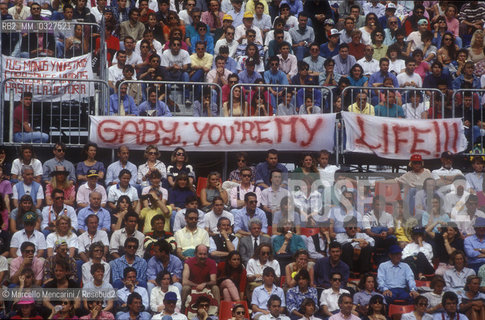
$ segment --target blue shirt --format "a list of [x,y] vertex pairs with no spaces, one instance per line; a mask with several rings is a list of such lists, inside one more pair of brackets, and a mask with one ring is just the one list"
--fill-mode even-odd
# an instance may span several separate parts
[[317,292],[316,288],[310,287],[309,286],[307,292],[303,293],[300,290],[298,286],[295,287],[291,288],[287,291],[286,296],[286,303],[289,314],[290,313],[294,310],[299,310],[301,304],[305,298],[309,298],[313,300],[317,306],[319,305],[318,300]]
[[348,214],[346,211],[342,206],[338,205],[339,206],[332,207],[329,213],[329,218],[333,220],[334,222],[334,232],[337,233],[344,233],[345,229],[343,223],[344,219],[347,215],[351,215],[355,217],[357,219],[359,228],[362,228],[362,215],[354,209],[352,209],[352,212],[348,212]]
[[377,116],[385,117],[400,118],[405,118],[404,111],[401,106],[396,105],[398,104],[393,104],[388,108],[385,106],[380,104],[374,107],[376,117]]
[[[125,255],[112,261],[110,263],[112,279],[112,284],[117,280],[121,280],[124,278],[123,273],[124,269],[129,266],[125,256]],[[147,280],[147,262],[143,259],[136,255],[134,262],[131,266],[136,269],[137,275],[137,281],[141,281],[146,282]],[[138,245],[143,245],[142,243]]]
[[[251,84],[255,83],[256,80],[262,78],[261,74],[258,72],[253,72],[252,76],[248,74],[247,70],[243,70],[238,74],[239,76],[239,83],[246,83]],[[250,88],[251,87],[247,87],[246,90],[249,90]]]
[[[457,89],[461,89],[464,82],[465,82],[464,76],[463,74],[459,74],[461,75],[459,76],[453,80],[452,85],[452,89],[457,90]],[[480,80],[478,77],[474,76],[473,75],[472,87],[475,89],[480,89]]]
[[[118,312],[116,315],[116,319],[119,320],[132,320],[129,312]],[[150,313],[143,311],[142,313],[141,311],[136,319],[139,320],[150,320],[151,318],[151,317]]]
[[395,75],[389,72],[385,74],[380,71],[377,72],[373,74],[372,74],[369,80],[368,86],[371,87],[372,87],[374,83],[383,83],[385,78],[390,77],[393,81],[393,86],[396,88],[400,87],[399,86],[398,81]]
[[328,46],[328,43],[325,43],[320,46],[320,56],[324,57],[325,59],[329,59],[334,57],[334,56],[338,55],[338,46],[337,44],[336,48],[332,51],[331,52]]
[[[139,286],[135,286],[134,291],[135,292],[139,294],[142,298],[142,303],[146,310],[148,310],[149,306],[149,298],[148,294],[147,289],[144,288]],[[131,293],[130,292],[126,286],[122,288],[117,290],[116,293],[119,300],[122,304],[127,303],[128,297]]]
[[[446,312],[442,312],[440,313],[435,313],[433,316],[433,320],[458,320],[457,316],[456,318],[456,312],[454,318],[450,318]],[[466,316],[466,315],[460,313],[459,315],[459,319],[462,320],[468,320],[468,318]]]
[[277,84],[288,85],[288,80],[285,73],[279,70],[277,70],[275,74],[270,70],[268,70],[264,72],[264,80],[266,84]]
[[195,34],[191,36],[190,41],[192,46],[192,50],[190,51],[194,51],[195,46],[198,41],[203,41],[206,43],[206,52],[210,54],[214,54],[214,38],[208,33],[205,35],[204,40],[202,40],[200,39],[200,35],[197,33],[195,33]]
[[171,254],[169,255],[170,259],[166,268],[164,268],[163,263],[154,257],[153,257],[148,261],[147,270],[147,274],[148,280],[155,280],[158,274],[166,269],[168,271],[173,275],[176,275],[181,281],[182,279],[183,264],[179,258]]
[[[306,244],[301,235],[293,234],[292,238],[291,238],[289,246],[287,246],[286,252],[292,254],[296,253],[298,250],[303,249],[307,250]],[[285,236],[283,235],[279,235],[272,239],[273,245],[273,253],[276,254],[278,250],[282,247],[283,243],[285,240]]]
[[155,110],[155,114],[152,115],[155,116],[159,116],[157,117],[164,116],[171,117],[172,115],[168,107],[163,101],[157,100],[156,105],[152,105],[149,101],[142,102],[139,106],[139,115],[150,116],[149,111],[154,110]]
[[267,303],[271,295],[275,294],[276,295],[281,298],[281,307],[285,307],[286,306],[285,301],[285,297],[284,292],[281,288],[276,286],[277,285],[273,285],[272,292],[270,293],[264,288],[264,284],[260,286],[256,287],[253,292],[251,303],[253,306],[253,304],[264,310],[268,310],[267,305]]
[[267,234],[268,229],[268,225],[266,215],[264,211],[258,208],[257,207],[253,217],[251,218],[247,213],[246,206],[244,208],[234,211],[234,234],[241,230],[249,232],[249,223],[250,219],[254,218],[258,218],[262,223],[262,232]]
[[124,168],[120,161],[116,161],[108,166],[105,181],[106,185],[108,185],[112,182],[119,183],[119,177],[118,179],[119,174],[122,169],[126,169],[130,171],[131,174],[130,185],[136,185],[137,173],[137,167],[132,163],[128,161]]
[[[131,96],[127,95],[126,94],[123,98],[123,106],[126,115],[138,115],[139,111],[134,100]],[[118,115],[119,113],[119,103],[118,94],[116,93],[111,95],[110,94],[109,102],[110,100],[109,110],[109,112],[107,108],[105,111],[107,115]]]
[[397,288],[407,288],[411,291],[416,291],[416,284],[414,279],[414,275],[411,269],[407,263],[401,262],[397,265],[394,265],[391,261],[387,261],[380,264],[378,270],[377,277],[378,285],[378,289],[382,292],[390,289]]
[[[315,88],[310,96],[313,98],[313,105],[319,107],[321,107],[322,103],[322,97],[321,90]],[[306,89],[302,88],[297,91],[296,100],[296,105],[299,106],[304,105],[304,98],[308,97],[308,95],[305,95],[305,90]]]
[[334,60],[335,64],[334,68],[334,72],[343,75],[348,75],[350,74],[350,70],[352,67],[356,62],[356,61],[355,57],[349,54],[347,58],[345,60],[340,57],[340,55],[333,56],[332,59]]
[[277,163],[275,168],[270,168],[268,163],[266,161],[258,164],[255,169],[255,176],[256,184],[264,183],[269,186],[271,185],[270,179],[271,171],[271,170],[278,169],[282,171],[282,184],[287,185],[288,181],[288,172],[287,168],[283,165],[279,163]]
[[86,228],[85,220],[89,215],[93,214],[97,216],[98,216],[99,219],[98,228],[96,229],[100,230],[104,228],[108,231],[110,231],[111,221],[111,217],[109,211],[101,207],[99,209],[96,214],[89,206],[82,209],[78,212],[78,229],[82,230],[87,231],[87,226]]
[[340,260],[335,267],[331,265],[329,257],[324,257],[317,260],[314,267],[315,277],[315,284],[320,287],[329,288],[330,286],[330,278],[331,274],[337,272],[341,274],[342,278],[341,287],[345,286],[348,280],[350,271],[348,265],[344,262]]
[[480,252],[475,250],[476,249],[485,249],[485,238],[481,240],[475,235],[471,235],[473,236],[466,237],[464,241],[464,247],[466,255],[468,259],[468,263],[476,264],[480,263],[481,264],[485,263],[485,258],[477,258],[480,254]]
[[297,17],[299,13],[303,11],[303,4],[301,0],[283,0],[280,5],[284,3],[288,4],[290,7],[290,14],[295,16]]

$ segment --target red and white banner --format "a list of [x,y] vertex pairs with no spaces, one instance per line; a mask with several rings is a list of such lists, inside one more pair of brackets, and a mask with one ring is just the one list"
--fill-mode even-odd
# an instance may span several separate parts
[[460,152],[465,150],[467,144],[461,119],[412,120],[391,118],[357,114],[349,112],[341,112],[345,123],[346,141],[346,151],[366,153],[374,153],[380,157],[394,159],[409,159],[411,154],[419,154],[425,159],[439,158],[442,152],[447,151],[454,153]]
[[[27,79],[11,79],[5,83],[5,93],[7,97],[11,89],[15,92],[15,100],[20,100],[21,94],[25,91],[33,93],[33,101],[47,101],[78,100],[82,98],[88,98],[94,95],[94,87],[93,83],[74,81],[72,79],[93,79],[93,75],[91,63],[91,54],[87,54],[69,59],[62,59],[50,57],[31,58],[33,59],[11,57],[3,55],[1,76],[2,80],[21,77]],[[59,81],[49,80],[49,78],[64,78],[68,81]]]
[[263,151],[273,148],[282,151],[307,150],[314,151],[323,149],[332,150],[334,146],[335,114],[321,114],[317,115],[256,117],[155,117],[115,116],[91,116],[90,132],[89,139],[102,147],[114,148],[125,144],[131,149],[143,149],[151,143],[162,149],[171,150],[176,147],[181,147],[191,151]]

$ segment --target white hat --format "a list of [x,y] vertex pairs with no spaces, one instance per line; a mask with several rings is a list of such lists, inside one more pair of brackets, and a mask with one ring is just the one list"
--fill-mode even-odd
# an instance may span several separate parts
[[336,29],[331,29],[330,32],[330,36],[336,35],[340,35],[340,32]]
[[390,2],[392,3],[388,3],[386,6],[386,9],[392,9],[396,10],[397,8],[397,7],[394,3]]

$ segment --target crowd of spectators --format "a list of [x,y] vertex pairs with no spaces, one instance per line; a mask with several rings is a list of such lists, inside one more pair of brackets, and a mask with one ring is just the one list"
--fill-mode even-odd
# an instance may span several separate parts
[[[323,150],[317,154],[305,153],[297,168],[290,173],[286,165],[279,162],[277,150],[269,150],[264,161],[250,167],[247,153],[237,153],[237,166],[223,182],[219,172],[210,172],[205,183],[196,188],[199,179],[185,149],[176,148],[170,156],[170,162],[165,164],[157,147],[152,145],[146,148],[143,162],[132,164],[129,149],[124,145],[117,150],[118,160],[108,165],[97,159],[97,145],[90,143],[83,147],[84,160],[74,164],[66,159],[66,145],[58,142],[52,150],[54,157],[42,162],[36,158],[32,145],[21,145],[17,159],[0,149],[0,223],[0,281],[5,287],[28,291],[39,287],[63,290],[79,288],[113,293],[113,297],[97,301],[89,299],[45,299],[38,301],[28,295],[12,304],[5,304],[4,314],[12,318],[33,316],[72,320],[76,315],[84,319],[161,319],[167,315],[175,319],[215,319],[221,301],[246,302],[254,319],[273,319],[353,318],[372,319],[387,315],[387,306],[397,303],[414,304],[414,311],[402,316],[411,318],[440,317],[480,319],[484,314],[483,295],[485,288],[485,224],[483,178],[484,159],[476,155],[472,160],[472,172],[465,174],[453,167],[453,154],[445,151],[441,156],[442,167],[431,171],[426,168],[419,154],[412,155],[409,162],[410,171],[391,180],[381,180],[403,189],[402,195],[393,201],[379,194],[377,186],[366,195],[372,204],[366,206],[354,179],[338,167],[329,163],[330,152]],[[233,314],[236,319],[239,305],[234,305]],[[245,319],[251,317],[242,304]]]

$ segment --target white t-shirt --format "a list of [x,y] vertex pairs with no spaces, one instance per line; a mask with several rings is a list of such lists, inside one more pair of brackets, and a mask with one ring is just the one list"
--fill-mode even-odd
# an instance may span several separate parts
[[54,250],[55,242],[59,240],[63,240],[67,242],[68,249],[73,247],[77,249],[78,249],[78,240],[77,235],[73,233],[72,232],[70,236],[59,236],[57,233],[53,232],[48,235],[46,240],[47,248],[53,248]]
[[218,224],[218,220],[223,217],[228,218],[230,221],[231,225],[234,225],[234,216],[233,214],[229,212],[224,210],[221,214],[221,215],[217,216],[213,211],[208,212],[204,217],[204,224],[206,228],[209,228],[209,232],[210,231],[214,233],[218,233],[217,224]]
[[[403,73],[399,73],[397,76],[398,83],[400,87],[405,87],[404,84],[404,83],[408,82],[412,82],[416,83],[417,87],[421,88],[422,86],[422,77],[417,74],[413,72],[413,74],[411,75],[409,75],[405,72],[401,72]],[[413,94],[413,92],[410,92],[410,94]]]
[[426,105],[422,102],[415,108],[413,108],[411,103],[409,103],[403,104],[402,108],[403,108],[405,115],[406,119],[422,119],[421,117],[422,113],[427,111],[426,109]]
[[389,72],[393,71],[397,74],[400,74],[403,69],[405,69],[405,61],[401,59],[398,59],[394,61],[394,62],[390,60],[389,63]]
[[161,66],[164,67],[171,67],[176,64],[180,66],[186,65],[191,63],[190,55],[189,54],[186,50],[182,49],[181,48],[179,52],[177,55],[173,55],[171,50],[167,48],[163,53],[161,57]]
[[[22,180],[21,173],[22,166],[24,165],[22,161],[21,160],[17,158],[12,162],[11,173],[13,175],[17,175],[19,180]],[[43,175],[43,170],[41,161],[37,159],[31,159],[31,162],[28,164],[33,167],[34,173],[34,177],[36,176]]]

